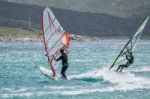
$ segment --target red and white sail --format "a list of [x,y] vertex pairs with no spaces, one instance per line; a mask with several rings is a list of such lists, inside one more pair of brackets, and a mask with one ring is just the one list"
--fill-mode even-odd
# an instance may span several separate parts
[[60,49],[62,49],[62,48],[66,50],[66,52],[68,48],[70,43],[70,38],[68,34],[63,28],[58,21],[51,10],[48,7],[44,9],[42,16],[42,30],[43,40],[45,48],[46,53],[48,57],[48,61],[49,65],[50,66],[53,73],[54,74],[56,74],[56,70],[54,57],[57,58],[61,55],[60,53]]

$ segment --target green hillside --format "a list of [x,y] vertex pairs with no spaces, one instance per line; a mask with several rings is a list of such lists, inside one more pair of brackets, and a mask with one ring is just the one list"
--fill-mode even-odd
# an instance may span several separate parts
[[[62,9],[51,7],[52,10],[59,21],[66,31],[70,33],[74,33],[80,35],[84,35],[102,37],[113,37],[126,36],[130,36],[134,34],[134,33],[141,24],[142,22],[146,17],[146,16],[150,15],[149,9],[148,8],[146,11],[144,9],[142,13],[136,13],[136,15],[133,15],[129,17],[120,17],[116,16],[106,13],[98,13],[82,12],[74,11],[70,10]],[[42,31],[41,30],[41,14],[44,8],[43,6],[32,5],[32,0],[30,5],[24,4],[17,4],[21,1],[17,1],[17,3],[8,2],[4,1],[0,1],[0,26],[3,27],[8,27],[19,28],[28,30],[33,29]],[[150,36],[149,30],[150,26],[150,22],[149,21],[144,31],[143,36]]]
[[26,30],[19,28],[12,28],[0,27],[0,39],[1,41],[10,40],[29,40],[36,41],[41,39],[41,32],[39,31],[32,31],[34,30],[30,31],[32,30],[28,31],[30,30]]
[[105,13],[116,16],[125,17],[134,15],[145,12],[149,12],[150,6],[150,0],[4,0],[6,1],[19,3],[23,4],[27,4],[31,5],[34,4],[42,6],[48,6],[58,8],[68,9],[70,10],[82,12],[100,13]]

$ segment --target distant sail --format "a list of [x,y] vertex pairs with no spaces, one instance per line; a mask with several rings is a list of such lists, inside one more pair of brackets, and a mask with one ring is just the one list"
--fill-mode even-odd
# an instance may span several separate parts
[[70,42],[70,38],[68,34],[63,28],[58,21],[51,10],[47,7],[43,12],[42,17],[42,28],[43,40],[45,48],[46,53],[48,57],[48,62],[51,69],[54,75],[55,73],[56,75],[56,70],[54,57],[57,58],[61,55],[60,53],[60,49],[64,48],[67,52],[67,48],[69,47]]
[[128,51],[129,51],[133,52],[135,48],[137,43],[138,43],[140,37],[143,31],[145,26],[146,26],[147,20],[148,22],[149,17],[147,17],[143,23],[137,31],[133,37],[132,35],[132,37],[126,44],[116,59],[109,69],[111,70],[112,68],[113,67],[117,65],[123,64],[126,60],[126,55]]

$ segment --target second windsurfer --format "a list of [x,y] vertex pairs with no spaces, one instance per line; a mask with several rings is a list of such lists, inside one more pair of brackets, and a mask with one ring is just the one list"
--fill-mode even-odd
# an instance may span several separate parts
[[132,52],[128,51],[128,54],[126,55],[127,63],[122,65],[119,65],[119,66],[116,71],[122,72],[123,68],[127,68],[128,67],[132,64],[133,64],[134,60],[134,58],[132,54]]

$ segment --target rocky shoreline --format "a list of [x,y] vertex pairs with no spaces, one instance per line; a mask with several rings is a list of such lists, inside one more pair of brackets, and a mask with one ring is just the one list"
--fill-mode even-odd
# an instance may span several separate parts
[[[5,35],[1,36],[0,34],[0,41],[41,41],[42,39],[42,34],[41,36],[37,35],[13,35],[15,36],[11,35]],[[92,40],[97,40],[97,38],[95,37],[84,36],[72,34],[70,34],[70,39],[73,40],[79,41]]]
[[99,38],[95,37],[85,36],[86,35],[82,36],[83,35],[70,34],[71,41],[72,40],[84,41],[87,40],[97,40]]
[[[34,42],[38,41],[42,41],[42,35],[33,34],[27,35],[10,35],[6,34],[8,35],[0,35],[0,41],[36,41]],[[129,39],[129,37],[99,37],[101,38],[96,37],[82,36],[81,35],[69,34],[70,35],[70,39],[76,41],[93,41],[101,39],[105,40],[106,39]],[[150,38],[148,37],[141,37],[141,39],[145,39],[150,40]]]
[[[38,33],[34,34],[36,33],[32,34],[14,34],[16,35],[8,34],[2,34],[4,35],[0,34],[0,41],[42,41],[42,35],[41,34],[39,35]],[[101,40],[110,39],[127,39],[131,38],[126,36],[122,37],[95,37],[85,36],[73,34],[68,34],[70,35],[70,39],[76,41],[93,41],[101,39]],[[141,39],[145,39],[150,40],[150,37],[141,37]]]
[[[30,30],[26,30],[19,28],[14,28],[0,27],[0,41],[40,41],[42,40],[42,36],[41,31],[32,29]],[[69,34],[72,41],[73,40],[81,41],[88,40],[94,40],[98,39],[96,37],[84,36],[73,34]]]
[[38,37],[33,35],[25,36],[18,36],[6,35],[7,36],[2,36],[4,37],[0,36],[0,41],[38,41],[42,40]]
[[[33,30],[26,30],[18,28],[12,28],[0,27],[0,41],[42,41],[42,38],[41,31],[32,29]],[[131,37],[124,37],[126,36],[122,37],[93,37],[85,35],[69,34],[71,39],[71,40],[82,41],[92,41],[102,39],[128,39]],[[150,39],[149,37],[141,37],[141,39]]]

